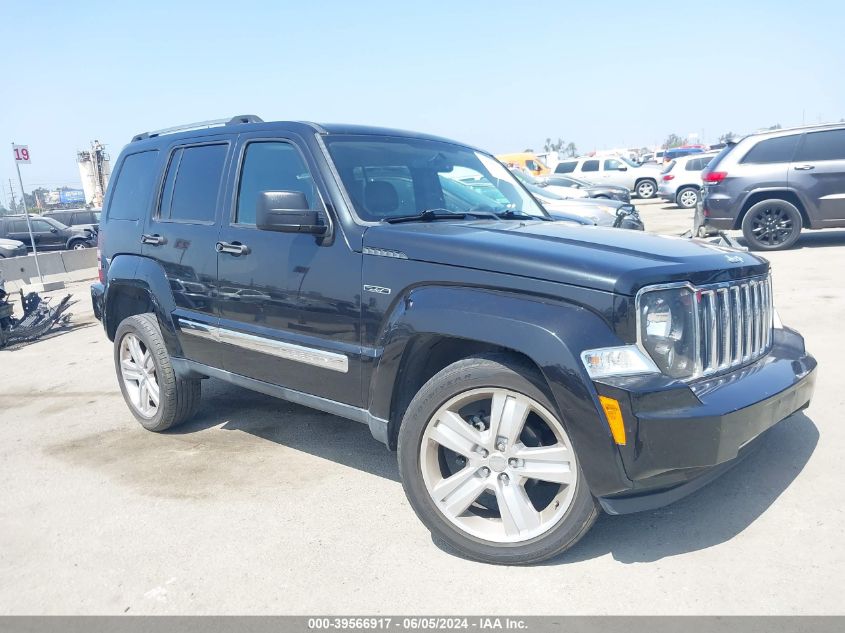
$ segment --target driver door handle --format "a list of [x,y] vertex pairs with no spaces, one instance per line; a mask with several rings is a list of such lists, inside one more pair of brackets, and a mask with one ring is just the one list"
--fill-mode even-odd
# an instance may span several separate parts
[[215,249],[218,253],[225,253],[237,256],[249,254],[250,250],[247,245],[236,242],[229,243],[227,242],[218,241],[216,244]]
[[810,170],[814,169],[814,165],[804,164],[800,165],[795,165],[793,168],[796,170]]
[[166,243],[166,238],[158,234],[142,234],[141,239],[141,243],[157,246],[162,245]]

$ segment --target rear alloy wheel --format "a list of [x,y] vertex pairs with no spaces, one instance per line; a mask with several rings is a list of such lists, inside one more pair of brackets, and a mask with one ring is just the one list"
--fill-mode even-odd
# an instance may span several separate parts
[[747,211],[742,223],[743,234],[752,250],[778,250],[790,248],[798,240],[802,227],[802,220],[801,215],[796,206],[787,201],[779,199],[771,199],[756,203]]
[[132,413],[142,426],[148,430],[158,432],[166,430],[191,418],[197,410],[200,402],[201,392],[200,380],[179,378],[173,369],[155,314],[147,313],[128,317],[119,324],[115,336],[114,360],[121,391]]
[[81,241],[75,241],[71,246],[72,250],[84,250],[89,247],[83,242]]
[[677,206],[687,209],[695,208],[699,199],[699,191],[693,187],[687,187],[681,189],[676,196],[676,202]]
[[502,354],[468,359],[449,366],[433,377],[413,399],[400,429],[399,458],[403,486],[416,513],[432,532],[466,557],[491,563],[516,564],[538,562],[559,554],[576,542],[590,528],[598,513],[579,466],[574,448],[565,428],[539,385],[535,371],[518,361]]
[[643,199],[649,199],[655,196],[656,190],[656,186],[654,181],[650,180],[641,180],[636,186],[636,192],[638,196]]

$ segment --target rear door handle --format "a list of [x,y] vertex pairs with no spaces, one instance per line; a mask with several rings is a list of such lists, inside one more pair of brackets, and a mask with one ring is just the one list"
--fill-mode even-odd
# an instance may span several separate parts
[[218,253],[225,253],[237,256],[249,254],[250,250],[247,245],[236,242],[229,243],[227,242],[218,241],[216,244],[215,249]]
[[167,242],[166,238],[158,234],[142,234],[141,239],[142,243],[156,246],[165,244]]
[[802,165],[795,165],[793,168],[796,170],[810,170],[814,169],[814,165],[804,164]]

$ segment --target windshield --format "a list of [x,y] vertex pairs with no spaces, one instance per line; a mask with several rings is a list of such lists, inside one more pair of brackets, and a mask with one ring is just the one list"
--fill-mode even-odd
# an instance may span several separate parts
[[350,136],[338,135],[325,137],[326,146],[359,217],[367,221],[382,221],[421,213],[428,210],[462,213],[477,211],[500,213],[510,212],[545,218],[547,214],[523,188],[503,165],[488,155],[459,145],[417,138]]

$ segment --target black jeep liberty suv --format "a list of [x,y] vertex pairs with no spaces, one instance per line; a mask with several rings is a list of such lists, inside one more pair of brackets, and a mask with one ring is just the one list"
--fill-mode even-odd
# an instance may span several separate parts
[[95,310],[114,346],[114,361],[121,390],[132,413],[147,430],[163,431],[192,417],[200,403],[201,379],[212,377],[367,424],[375,438],[396,451],[408,501],[428,528],[461,554],[482,561],[509,564],[537,562],[563,552],[587,532],[600,510],[616,514],[655,508],[691,493],[731,466],[764,431],[810,403],[817,365],[798,333],[781,325],[773,306],[769,264],[757,256],[701,241],[555,223],[513,175],[487,152],[431,136],[379,128],[297,122],[266,123],[251,115],[137,135],[121,153],[106,197],[100,235],[100,281],[91,287]]

